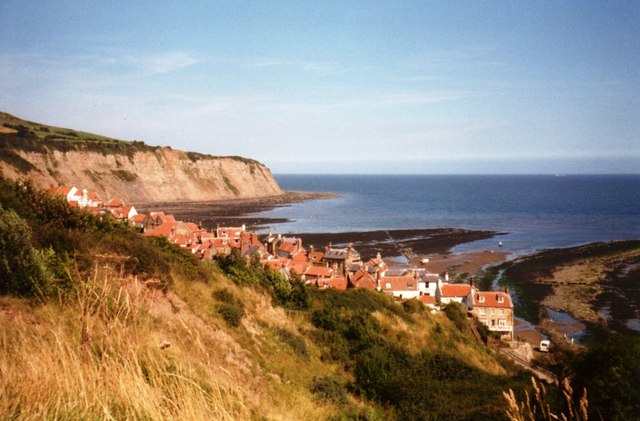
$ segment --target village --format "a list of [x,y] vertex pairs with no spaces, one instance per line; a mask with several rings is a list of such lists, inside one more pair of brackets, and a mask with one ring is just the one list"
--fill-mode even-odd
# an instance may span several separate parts
[[159,211],[146,214],[138,213],[134,206],[125,204],[122,200],[115,198],[104,202],[96,192],[71,186],[59,186],[48,189],[49,194],[61,196],[73,207],[81,208],[101,217],[113,218],[136,229],[144,236],[164,237],[169,241],[190,251],[200,259],[210,261],[216,257],[237,253],[246,260],[259,259],[262,266],[281,273],[287,280],[296,275],[308,286],[323,289],[333,289],[343,291],[349,288],[363,288],[388,294],[399,300],[417,299],[434,313],[447,303],[456,302],[466,305],[471,317],[475,318],[502,339],[508,341],[514,341],[514,307],[508,288],[503,291],[478,291],[471,276],[468,283],[450,283],[448,273],[430,273],[427,262],[418,266],[395,268],[388,265],[379,253],[365,262],[351,243],[343,247],[335,247],[331,243],[319,249],[311,245],[305,248],[300,238],[270,232],[261,238],[257,232],[247,230],[246,226],[234,227],[217,227],[209,231],[194,223],[179,221],[172,215]]

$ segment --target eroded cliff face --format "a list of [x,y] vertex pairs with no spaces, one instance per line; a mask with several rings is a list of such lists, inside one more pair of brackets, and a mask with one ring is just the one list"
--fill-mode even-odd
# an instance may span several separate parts
[[240,198],[255,198],[283,194],[267,166],[256,161],[233,157],[213,157],[188,153],[168,148],[158,148],[150,151],[138,151],[130,155],[106,154],[90,151],[49,151],[45,153],[16,150],[15,154],[35,166],[26,172],[0,160],[0,169],[5,177],[16,179],[28,178],[43,188],[63,184],[94,190],[105,200],[117,196],[130,203],[190,201],[201,201]]

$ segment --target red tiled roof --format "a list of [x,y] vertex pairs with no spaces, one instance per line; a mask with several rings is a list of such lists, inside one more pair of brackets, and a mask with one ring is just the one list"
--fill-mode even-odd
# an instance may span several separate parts
[[177,224],[176,222],[165,222],[159,226],[143,234],[145,236],[161,236],[168,237],[175,228]]
[[96,192],[92,191],[89,191],[88,194],[88,198],[92,200],[93,201],[101,201],[101,199]]
[[318,288],[330,288],[343,291],[347,289],[347,281],[343,276],[338,278],[322,278],[317,280],[316,284]]
[[443,297],[465,297],[469,294],[471,290],[471,286],[467,284],[443,284],[441,288],[441,293]]
[[296,245],[297,244],[293,243],[286,242],[284,243],[283,243],[279,246],[279,250],[291,253],[294,249]]
[[306,263],[304,262],[297,262],[293,261],[290,265],[290,269],[300,275],[302,275],[305,271],[306,267]]
[[158,215],[158,216],[163,223],[168,222],[176,222],[176,220],[174,216],[170,214],[167,214],[161,213],[161,215]]
[[365,270],[361,269],[353,275],[353,277],[349,280],[354,287],[363,288],[374,290],[376,289],[376,282],[374,278],[367,272]]
[[134,222],[138,222],[141,223],[145,221],[146,217],[146,215],[142,214],[136,214],[130,219]]
[[[477,291],[473,296],[473,305],[479,307],[511,308],[513,307],[510,295],[504,292],[498,291],[499,292],[483,291]],[[480,301],[481,297],[484,298],[484,301]],[[502,298],[502,302],[498,301]]]
[[426,305],[435,305],[436,303],[435,297],[427,295],[422,295],[417,299],[421,302]]
[[309,260],[314,263],[318,263],[321,262],[324,256],[324,253],[319,251],[315,251],[311,253],[309,253]]
[[292,260],[298,262],[302,262],[306,264],[308,262],[306,254],[304,251],[299,251],[291,257]]
[[65,196],[71,192],[74,187],[75,186],[66,186],[62,185],[57,188],[55,192],[57,194],[63,195]]
[[387,276],[381,279],[381,284],[382,290],[387,291],[418,291],[418,283],[416,279],[412,276]]
[[304,274],[306,275],[304,276],[316,277],[323,278],[321,277],[327,278],[331,276],[333,272],[331,268],[319,266],[310,266]]
[[117,198],[114,198],[110,200],[107,206],[110,207],[120,207],[124,205],[124,203],[121,199]]

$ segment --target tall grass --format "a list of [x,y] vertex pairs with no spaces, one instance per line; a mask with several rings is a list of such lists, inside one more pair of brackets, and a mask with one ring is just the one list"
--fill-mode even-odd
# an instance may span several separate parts
[[246,405],[241,386],[230,376],[221,377],[216,367],[204,358],[194,358],[162,341],[154,321],[144,309],[143,302],[147,299],[148,289],[109,273],[103,273],[78,285],[76,297],[37,307],[31,307],[18,300],[5,297],[0,304],[0,405],[0,419],[172,419],[197,420],[207,419],[230,420],[251,418],[251,409]]

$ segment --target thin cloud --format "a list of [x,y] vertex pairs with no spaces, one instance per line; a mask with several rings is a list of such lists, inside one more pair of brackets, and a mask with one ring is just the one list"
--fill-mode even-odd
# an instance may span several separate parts
[[171,52],[169,53],[165,53],[149,55],[141,58],[141,63],[148,73],[153,74],[162,74],[174,72],[197,64],[200,61],[187,53],[177,52]]
[[244,61],[240,63],[240,66],[247,68],[273,68],[275,67],[290,68],[320,75],[330,75],[343,73],[346,69],[341,67],[335,62],[308,61],[300,60],[288,60],[276,58],[256,58],[256,59]]

